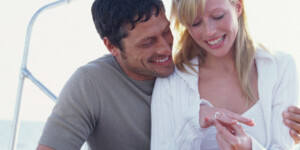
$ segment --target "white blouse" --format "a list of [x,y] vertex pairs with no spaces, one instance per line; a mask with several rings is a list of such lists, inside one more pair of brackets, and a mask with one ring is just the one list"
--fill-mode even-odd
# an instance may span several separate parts
[[[205,140],[211,140],[212,138],[205,139],[210,134],[216,134],[209,128],[201,128],[199,124],[199,104],[204,102],[200,97],[198,90],[198,78],[197,73],[193,72],[190,68],[186,67],[189,73],[179,71],[177,68],[173,74],[167,78],[157,78],[152,97],[151,111],[152,115],[151,146],[151,150],[198,150],[207,143]],[[255,119],[256,125],[255,127],[244,128],[250,136],[252,140],[252,150],[270,149],[275,150],[279,149],[286,150],[294,148],[294,141],[289,135],[289,128],[283,124],[282,112],[286,110],[288,106],[297,105],[298,99],[298,81],[295,62],[293,58],[289,55],[279,52],[272,54],[263,50],[258,49],[256,52],[255,61],[257,66],[258,78],[258,91],[260,100],[257,102],[258,106],[254,106],[261,112],[252,111],[250,108],[244,115],[250,115],[250,117]],[[197,58],[193,58],[192,63],[197,64],[198,62]],[[199,70],[196,65],[194,69]],[[215,141],[214,145],[218,145]]]

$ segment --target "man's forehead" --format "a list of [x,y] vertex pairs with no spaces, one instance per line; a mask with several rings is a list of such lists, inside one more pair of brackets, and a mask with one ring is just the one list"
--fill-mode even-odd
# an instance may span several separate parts
[[[155,26],[166,26],[166,22],[169,22],[164,12],[160,12],[160,13],[156,15],[157,14],[152,14],[149,18],[148,20],[144,20],[145,18],[140,19],[139,21],[134,24],[134,28],[131,23],[126,25],[126,29],[130,31],[130,30],[134,31],[132,30],[138,30],[140,29],[145,30],[150,29]],[[154,23],[156,24],[153,24]]]
[[136,24],[135,23],[135,28],[130,30],[129,28],[125,29],[127,30],[126,32],[127,36],[122,40],[123,42],[127,41],[127,42],[123,44],[131,44],[135,45],[140,43],[148,39],[157,37],[158,36],[162,34],[168,28],[169,28],[170,23],[168,19],[166,17],[164,12],[162,12],[157,16],[153,15],[150,19],[145,22],[140,22]]
[[136,22],[132,24],[133,23],[128,22],[125,26],[125,28],[129,30],[133,30],[135,27],[136,26],[139,24],[145,23],[152,19],[154,17],[156,18],[160,16],[160,15],[164,15],[165,17],[165,11],[162,9],[159,11],[152,10],[151,14],[148,17],[145,13],[143,16],[140,17],[137,13],[133,19],[134,20],[136,20]]
[[168,28],[170,23],[169,22],[166,17],[164,12],[161,12],[158,16],[154,15],[152,15],[150,19],[146,21],[145,22],[141,21],[135,24],[135,27],[132,29],[129,28],[133,26],[127,26],[127,30],[128,36],[133,35],[140,35],[140,37],[135,37],[138,39],[146,37],[144,36],[154,35],[157,33],[163,32],[166,28]]

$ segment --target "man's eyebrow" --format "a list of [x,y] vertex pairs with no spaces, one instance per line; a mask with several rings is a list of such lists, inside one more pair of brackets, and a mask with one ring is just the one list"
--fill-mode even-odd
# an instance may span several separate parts
[[[137,43],[140,44],[145,41],[150,40],[156,37],[154,36],[148,36],[150,37],[146,37],[144,38],[139,40]],[[164,32],[169,29],[170,25],[170,24],[169,20],[168,22],[163,30],[163,32]]]

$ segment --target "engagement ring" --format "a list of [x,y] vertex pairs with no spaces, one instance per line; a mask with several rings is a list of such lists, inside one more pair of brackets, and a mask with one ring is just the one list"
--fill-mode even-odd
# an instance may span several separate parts
[[216,120],[218,116],[218,115],[222,114],[218,112],[215,112],[214,117]]

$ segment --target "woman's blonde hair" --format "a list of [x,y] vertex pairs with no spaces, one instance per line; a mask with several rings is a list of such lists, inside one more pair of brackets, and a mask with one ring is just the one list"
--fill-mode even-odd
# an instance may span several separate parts
[[[192,66],[196,64],[191,64],[190,60],[195,57],[199,57],[199,65],[202,65],[204,63],[206,54],[205,50],[196,43],[191,36],[185,26],[192,24],[192,23],[196,17],[197,13],[198,6],[201,6],[202,13],[204,13],[205,6],[206,0],[173,0],[172,3],[171,19],[175,22],[175,27],[176,31],[180,34],[180,38],[178,42],[178,48],[175,54],[174,61],[179,70],[187,72],[188,71],[184,68],[184,64],[191,68],[192,70],[196,71]],[[250,74],[253,64],[255,52],[255,47],[247,28],[246,16],[243,4],[242,2],[242,11],[241,15],[238,19],[238,31],[237,36],[234,43],[234,54],[235,64],[238,75],[239,81],[243,92],[248,102],[251,100],[257,100],[253,93],[251,81]],[[237,0],[228,0],[234,5],[239,2]]]

